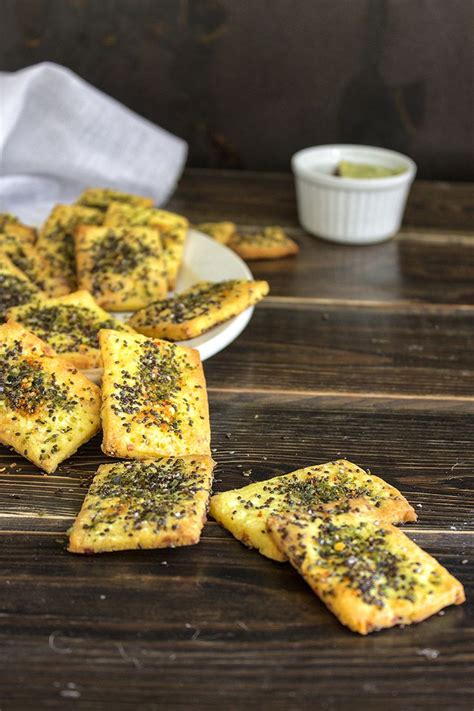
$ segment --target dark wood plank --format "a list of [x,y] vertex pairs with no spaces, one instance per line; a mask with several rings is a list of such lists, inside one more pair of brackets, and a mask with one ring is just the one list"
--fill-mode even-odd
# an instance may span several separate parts
[[297,304],[268,300],[259,305],[248,328],[229,348],[212,358],[206,365],[207,384],[212,388],[272,390],[276,391],[402,394],[414,396],[431,396],[472,398],[474,394],[474,372],[472,354],[473,310],[420,310],[408,308],[373,309],[357,305],[344,307],[309,303]]
[[[188,215],[194,222],[229,219],[239,223],[256,225],[279,224],[286,226],[296,226],[297,221],[293,179],[291,173],[270,173],[187,169],[169,204],[170,208]],[[445,183],[430,181],[415,181],[409,197],[404,222],[405,226],[425,229],[456,230],[472,230],[474,196],[472,183]]]

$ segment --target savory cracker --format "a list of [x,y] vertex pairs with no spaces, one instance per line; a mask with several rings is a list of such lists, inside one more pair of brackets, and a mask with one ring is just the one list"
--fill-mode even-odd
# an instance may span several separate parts
[[79,287],[91,292],[100,306],[111,311],[134,311],[167,296],[167,284],[162,255],[161,240],[156,230],[144,227],[94,227],[80,226],[76,233],[76,258]]
[[118,331],[133,332],[132,328],[110,315],[97,305],[91,294],[86,291],[78,291],[58,298],[37,300],[33,303],[9,309],[8,318],[19,323],[51,346],[58,357],[81,369],[93,369],[101,366],[101,360],[99,342],[99,330],[104,329],[112,329]]
[[76,202],[76,204],[98,209],[102,211],[106,211],[112,202],[122,203],[138,207],[152,207],[154,203],[153,199],[138,195],[133,194],[110,188],[87,188],[80,196]]
[[79,224],[92,225],[100,225],[103,220],[103,213],[95,209],[74,205],[56,205],[53,209],[40,231],[36,246],[38,250],[50,264],[50,271],[47,275],[65,281],[68,291],[72,291],[77,288],[74,246],[74,235],[76,228]]
[[59,296],[68,292],[68,286],[64,279],[55,278],[50,275],[50,264],[31,243],[20,238],[12,232],[0,233],[0,253],[6,254],[16,267],[20,269],[36,286],[50,296]]
[[383,523],[352,514],[336,516],[311,517],[289,514],[269,517],[267,527],[275,543],[313,590],[342,623],[362,635],[399,624],[404,625],[422,621],[450,604],[463,604],[465,597],[462,584],[434,559],[401,531],[388,523]]
[[213,460],[208,456],[188,456],[180,458],[165,458],[142,461],[124,461],[100,466],[94,478],[81,510],[70,531],[68,551],[76,553],[97,553],[122,550],[161,548],[198,544],[206,515],[206,509],[212,483]]
[[151,304],[133,315],[128,323],[137,331],[145,335],[173,341],[181,341],[199,336],[213,327],[239,314],[265,297],[269,290],[268,282],[264,281],[229,280],[222,282],[200,282],[171,298]]
[[228,243],[229,247],[245,260],[261,260],[281,258],[295,254],[299,251],[299,247],[296,242],[286,235],[282,228],[274,226],[264,228],[262,232],[251,234],[236,234],[232,236]]
[[0,442],[12,447],[20,454],[48,473],[54,472],[60,462],[72,455],[79,446],[91,438],[100,428],[100,389],[74,368],[55,356],[53,350],[34,335],[15,322],[10,321],[0,327]]
[[228,244],[230,240],[236,233],[236,224],[232,222],[224,221],[220,222],[209,222],[196,225],[196,229],[212,237],[216,241],[224,245]]
[[122,226],[126,225],[137,226],[147,226],[155,229],[159,232],[163,248],[163,256],[168,282],[168,286],[170,290],[174,289],[181,262],[189,224],[188,220],[184,217],[164,210],[153,208],[139,208],[124,204],[112,203],[107,210],[104,224],[108,226]]
[[34,244],[37,238],[37,234],[35,229],[22,223],[17,216],[10,213],[0,213],[0,233],[15,237],[17,241],[23,244]]
[[0,321],[4,320],[8,309],[31,301],[44,295],[38,287],[32,283],[24,273],[14,265],[6,255],[0,251]]
[[127,458],[144,459],[162,456],[204,455],[210,454],[210,427],[205,379],[199,353],[195,350],[178,346],[164,341],[149,339],[143,336],[104,330],[99,334],[104,371],[102,381],[103,402],[102,413],[104,436],[102,448],[107,455]]
[[260,553],[275,560],[285,560],[285,556],[275,544],[266,529],[266,519],[273,514],[329,512],[339,513],[362,510],[367,517],[373,516],[382,521],[397,523],[416,521],[417,517],[415,511],[399,491],[378,477],[370,474],[351,462],[342,459],[301,469],[286,475],[279,476],[238,489],[230,490],[213,496],[210,503],[210,512],[216,520],[247,546],[257,548]]

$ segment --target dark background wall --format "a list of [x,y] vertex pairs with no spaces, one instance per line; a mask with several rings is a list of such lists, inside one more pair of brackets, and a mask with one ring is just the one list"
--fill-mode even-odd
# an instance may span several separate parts
[[190,143],[190,166],[262,169],[288,169],[291,153],[304,146],[330,142],[354,142],[382,145],[409,153],[418,162],[420,177],[464,180],[474,178],[472,157],[473,61],[472,25],[473,5],[472,0],[0,0],[3,18],[0,47],[2,69],[13,70],[45,60],[61,63],[146,117],[181,136]]

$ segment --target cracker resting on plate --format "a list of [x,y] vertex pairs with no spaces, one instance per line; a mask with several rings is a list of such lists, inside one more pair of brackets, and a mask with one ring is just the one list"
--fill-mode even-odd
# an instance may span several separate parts
[[91,438],[100,428],[100,389],[74,368],[55,356],[51,348],[34,335],[15,322],[10,321],[0,327],[0,441],[10,447],[48,473],[54,472],[60,462],[72,455],[79,446]]
[[93,187],[85,190],[80,196],[76,202],[76,204],[94,208],[105,212],[112,202],[122,203],[139,207],[152,207],[154,203],[153,199],[110,188],[101,188]]
[[195,350],[178,346],[165,341],[148,339],[144,336],[105,330],[100,332],[100,341],[103,365],[102,392],[103,396],[102,417],[104,436],[102,447],[105,454],[123,458],[146,459],[163,456],[210,455],[210,427],[205,378],[199,353]]
[[6,254],[0,252],[0,322],[4,320],[9,309],[15,306],[27,303],[44,295],[38,287],[30,281],[24,273],[14,265]]
[[274,542],[266,529],[266,521],[270,515],[289,513],[342,512],[359,511],[383,521],[394,523],[416,521],[416,512],[399,491],[378,477],[370,474],[348,460],[338,460],[324,464],[312,466],[284,475],[275,477],[240,488],[216,494],[211,498],[210,507],[211,515],[245,545],[256,548],[264,555],[275,560],[285,561],[285,554]]
[[448,605],[464,603],[465,597],[462,584],[433,558],[393,525],[351,514],[323,517],[288,514],[268,518],[267,526],[273,541],[319,597],[341,622],[352,630],[364,635],[374,631],[400,624],[404,625],[422,621]]
[[96,553],[132,549],[144,549],[183,546],[198,543],[206,515],[206,509],[212,483],[213,460],[208,456],[189,456],[180,458],[165,458],[142,461],[126,461],[100,465],[78,516],[70,531],[69,551],[77,553]]
[[268,295],[269,287],[266,281],[229,280],[222,282],[200,282],[168,299],[154,303],[135,313],[129,321],[129,325],[142,334],[172,341],[182,341],[199,336],[215,326],[239,314]]

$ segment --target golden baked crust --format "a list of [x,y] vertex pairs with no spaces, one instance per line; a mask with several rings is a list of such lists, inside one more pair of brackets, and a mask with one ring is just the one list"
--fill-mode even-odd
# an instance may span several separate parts
[[339,516],[311,517],[293,515],[271,516],[267,522],[268,529],[275,543],[304,578],[313,590],[342,623],[354,631],[364,635],[370,632],[400,624],[409,624],[421,621],[449,605],[463,603],[465,598],[462,584],[457,580],[431,556],[420,548],[401,531],[390,524],[378,522],[353,514],[343,514]]
[[231,237],[228,243],[229,247],[245,260],[260,260],[281,258],[295,254],[299,251],[299,247],[296,242],[286,235],[282,228],[274,226],[264,228],[262,232],[257,234],[236,234]]
[[24,240],[11,232],[0,233],[0,253],[7,255],[14,265],[19,269],[40,289],[50,296],[59,296],[68,292],[68,288],[65,281],[49,276],[50,266],[47,261],[30,242]]
[[153,228],[159,232],[163,248],[163,256],[168,282],[168,286],[170,290],[174,289],[181,262],[189,224],[188,220],[184,217],[164,210],[153,208],[140,208],[118,203],[111,203],[107,211],[104,224],[108,226],[145,226]]
[[219,222],[207,222],[196,225],[196,229],[212,237],[216,241],[224,245],[228,244],[230,240],[236,233],[236,224],[228,221],[223,221]]
[[10,309],[7,317],[19,323],[51,346],[58,357],[81,369],[93,369],[101,366],[101,360],[99,344],[99,332],[102,328],[133,333],[133,329],[117,319],[112,317],[108,313],[98,306],[89,292],[82,290],[54,299],[41,299],[29,304]]
[[87,188],[80,196],[76,202],[76,204],[94,208],[106,211],[109,206],[112,202],[128,204],[133,206],[142,207],[152,207],[154,203],[153,199],[109,188]]
[[48,473],[54,472],[60,462],[72,455],[79,446],[91,438],[100,428],[100,389],[74,368],[54,356],[54,351],[34,335],[15,322],[10,321],[0,327],[0,378],[2,385],[0,393],[0,442],[12,447],[20,454]]
[[265,522],[268,517],[275,514],[294,513],[334,512],[339,513],[353,511],[363,512],[366,516],[393,523],[416,521],[417,517],[415,511],[399,491],[378,477],[370,474],[351,462],[343,459],[312,466],[243,487],[214,495],[210,503],[211,515],[245,545],[256,548],[264,555],[275,560],[285,560],[285,556],[267,533]]
[[166,296],[167,292],[167,284],[162,256],[161,241],[156,230],[144,227],[97,227],[79,226],[75,236],[77,272],[79,287],[91,292],[99,305],[110,311],[134,311]]
[[47,276],[55,278],[65,283],[69,292],[77,288],[74,248],[74,231],[79,224],[94,225],[100,225],[103,220],[103,213],[95,209],[74,205],[56,205],[41,228],[36,245],[37,249],[46,259],[50,265],[50,271]]
[[7,256],[0,251],[0,322],[4,320],[9,309],[15,306],[27,303],[44,295],[37,286],[33,284],[23,272],[15,266]]
[[32,244],[36,241],[37,235],[36,230],[32,227],[26,225],[21,222],[18,217],[10,213],[0,213],[0,233],[16,238],[17,241],[23,244]]
[[100,332],[100,340],[103,365],[102,391],[103,395],[102,416],[104,436],[102,447],[105,454],[125,458],[144,459],[162,456],[210,455],[210,432],[206,385],[199,353],[193,349],[185,348],[163,341],[149,339],[143,336],[105,330]]
[[172,341],[181,341],[196,337],[213,327],[239,314],[268,295],[269,287],[267,281],[252,281],[230,280],[222,282],[199,282],[192,287],[168,299],[156,302],[137,312],[129,319],[129,324],[139,333]]
[[180,458],[165,458],[142,461],[124,461],[100,466],[90,488],[80,512],[70,531],[69,551],[76,553],[97,553],[122,550],[161,548],[198,544],[206,515],[206,509],[212,483],[213,460],[208,456],[189,456]]

